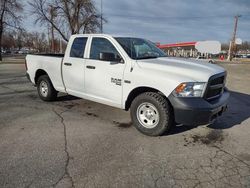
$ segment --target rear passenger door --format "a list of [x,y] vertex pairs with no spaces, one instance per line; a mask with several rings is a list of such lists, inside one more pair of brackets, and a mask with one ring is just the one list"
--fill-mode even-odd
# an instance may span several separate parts
[[65,56],[64,61],[62,66],[64,85],[65,83],[66,91],[70,94],[72,94],[78,96],[83,93],[85,92],[84,89],[84,76],[85,60],[84,58],[85,48],[87,41],[88,37],[78,37],[73,40],[72,44],[67,44],[71,46],[70,52],[69,50]]

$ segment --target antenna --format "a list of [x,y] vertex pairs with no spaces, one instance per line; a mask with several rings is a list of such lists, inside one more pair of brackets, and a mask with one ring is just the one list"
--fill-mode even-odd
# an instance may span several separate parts
[[132,44],[133,40],[132,42],[132,38],[130,38],[130,53],[131,59],[133,54],[132,51],[133,49]]

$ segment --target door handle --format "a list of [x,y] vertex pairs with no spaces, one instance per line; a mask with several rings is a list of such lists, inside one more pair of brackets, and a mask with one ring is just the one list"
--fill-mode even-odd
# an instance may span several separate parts
[[95,69],[95,66],[91,66],[87,65],[86,68],[91,69]]
[[70,63],[64,63],[64,65],[69,66],[73,65]]

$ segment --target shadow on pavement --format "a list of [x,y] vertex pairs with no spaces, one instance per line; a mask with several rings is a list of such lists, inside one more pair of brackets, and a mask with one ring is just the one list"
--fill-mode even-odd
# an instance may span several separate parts
[[184,125],[177,125],[171,129],[170,132],[164,134],[163,136],[173,135],[181,133],[192,129],[198,127],[196,126],[192,126],[188,125],[190,126]]
[[[244,121],[250,118],[250,96],[249,94],[241,93],[233,91],[230,91],[230,96],[228,106],[228,110],[219,117],[218,118],[213,124],[208,125],[209,128],[216,129],[227,129],[237,125],[239,125]],[[165,134],[164,136],[178,134],[192,129],[198,127],[196,126],[177,125],[177,126],[173,128],[170,132]]]
[[64,95],[62,96],[58,96],[56,100],[57,101],[69,101],[81,99],[79,98],[74,96],[68,95]]
[[250,118],[250,96],[249,94],[241,93],[233,91],[230,91],[230,97],[228,107],[228,111],[227,111],[212,124],[207,127],[209,127],[215,129],[227,129],[237,125],[240,125],[241,123],[249,118]]
[[[227,129],[237,125],[239,125],[244,121],[250,118],[250,95],[248,94],[238,92],[234,91],[230,91],[230,97],[228,106],[228,110],[212,124],[207,126],[210,128],[215,129]],[[164,134],[164,136],[178,134],[192,129],[198,127],[196,126],[192,126],[178,125],[175,127],[171,129],[169,133]],[[56,101],[69,101],[76,100],[80,99],[80,98],[69,95],[62,95],[64,96],[59,96]]]

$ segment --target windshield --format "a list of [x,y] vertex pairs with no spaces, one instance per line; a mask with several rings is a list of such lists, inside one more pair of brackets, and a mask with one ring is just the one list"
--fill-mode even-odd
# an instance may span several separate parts
[[115,38],[118,42],[123,48],[129,56],[130,58],[138,60],[139,59],[145,59],[162,57],[166,57],[166,54],[161,50],[155,46],[155,44],[147,40],[138,38],[130,38],[122,37],[118,37],[116,38]]

